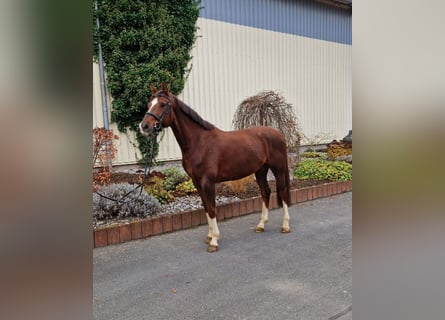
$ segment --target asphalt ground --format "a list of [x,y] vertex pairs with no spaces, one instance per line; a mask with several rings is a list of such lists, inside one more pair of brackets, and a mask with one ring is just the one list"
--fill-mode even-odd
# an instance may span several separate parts
[[289,209],[292,233],[286,234],[280,233],[283,213],[281,209],[271,210],[265,233],[254,233],[255,226],[259,221],[261,212],[217,223],[221,234],[218,253],[208,253],[204,242],[208,229],[204,226],[113,246],[93,249],[93,300],[94,319],[148,319],[153,320],[162,319],[177,320],[192,319],[311,319],[344,320],[352,318],[352,192],[293,205]]

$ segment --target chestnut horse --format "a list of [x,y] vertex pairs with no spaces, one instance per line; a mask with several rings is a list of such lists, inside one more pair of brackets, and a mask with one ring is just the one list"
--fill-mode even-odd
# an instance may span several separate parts
[[182,152],[182,161],[183,167],[192,180],[200,195],[207,215],[209,229],[206,241],[209,245],[207,251],[213,252],[218,250],[218,241],[220,234],[216,219],[215,192],[215,183],[240,179],[254,173],[261,192],[263,202],[261,219],[256,227],[255,232],[263,232],[268,216],[270,190],[267,180],[267,173],[270,168],[276,179],[278,205],[283,208],[284,214],[281,232],[290,233],[288,207],[290,198],[289,193],[289,177],[286,142],[283,134],[274,128],[262,126],[252,127],[243,130],[224,132],[203,119],[193,110],[175,96],[169,92],[166,84],[162,82],[161,91],[151,86],[152,96],[147,106],[148,110],[139,126],[141,133],[147,137],[165,127],[171,127]]

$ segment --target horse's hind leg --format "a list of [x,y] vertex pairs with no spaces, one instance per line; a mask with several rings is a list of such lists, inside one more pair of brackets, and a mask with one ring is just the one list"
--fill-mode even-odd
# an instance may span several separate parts
[[286,163],[286,166],[277,170],[276,168],[271,168],[275,176],[276,182],[277,193],[277,197],[279,205],[283,207],[283,222],[281,230],[282,233],[290,233],[291,231],[289,224],[290,218],[288,208],[288,204],[290,199],[289,186],[290,188],[289,172]]
[[269,168],[267,166],[263,166],[261,169],[255,172],[256,180],[260,188],[261,195],[263,200],[262,207],[262,211],[261,218],[260,222],[256,226],[255,232],[264,232],[265,224],[268,220],[268,216],[269,200],[271,191],[268,184],[267,179],[267,173]]
[[283,200],[283,224],[281,230],[282,233],[290,233],[291,231],[289,224],[290,218],[288,210],[288,206]]

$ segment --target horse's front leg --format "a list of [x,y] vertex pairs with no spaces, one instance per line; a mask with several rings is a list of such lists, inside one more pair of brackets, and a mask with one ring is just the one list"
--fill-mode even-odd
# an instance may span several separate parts
[[209,252],[214,252],[218,250],[218,240],[220,236],[220,234],[215,214],[213,215],[213,219],[207,212],[207,216],[209,223],[209,234],[211,234],[210,239],[210,241],[207,250]]
[[200,187],[197,188],[200,194],[206,214],[208,222],[209,228],[208,235],[206,239],[206,243],[208,244],[207,252],[214,252],[218,250],[218,241],[220,234],[216,219],[215,189],[215,184],[209,181],[205,181],[200,183]]

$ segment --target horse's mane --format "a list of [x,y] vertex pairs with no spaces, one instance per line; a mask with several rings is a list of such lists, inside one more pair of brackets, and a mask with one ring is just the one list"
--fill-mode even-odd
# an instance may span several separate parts
[[211,130],[215,128],[215,126],[202,118],[198,113],[184,103],[178,99],[176,99],[177,105],[182,112],[189,118],[196,123],[202,127],[207,130]]

